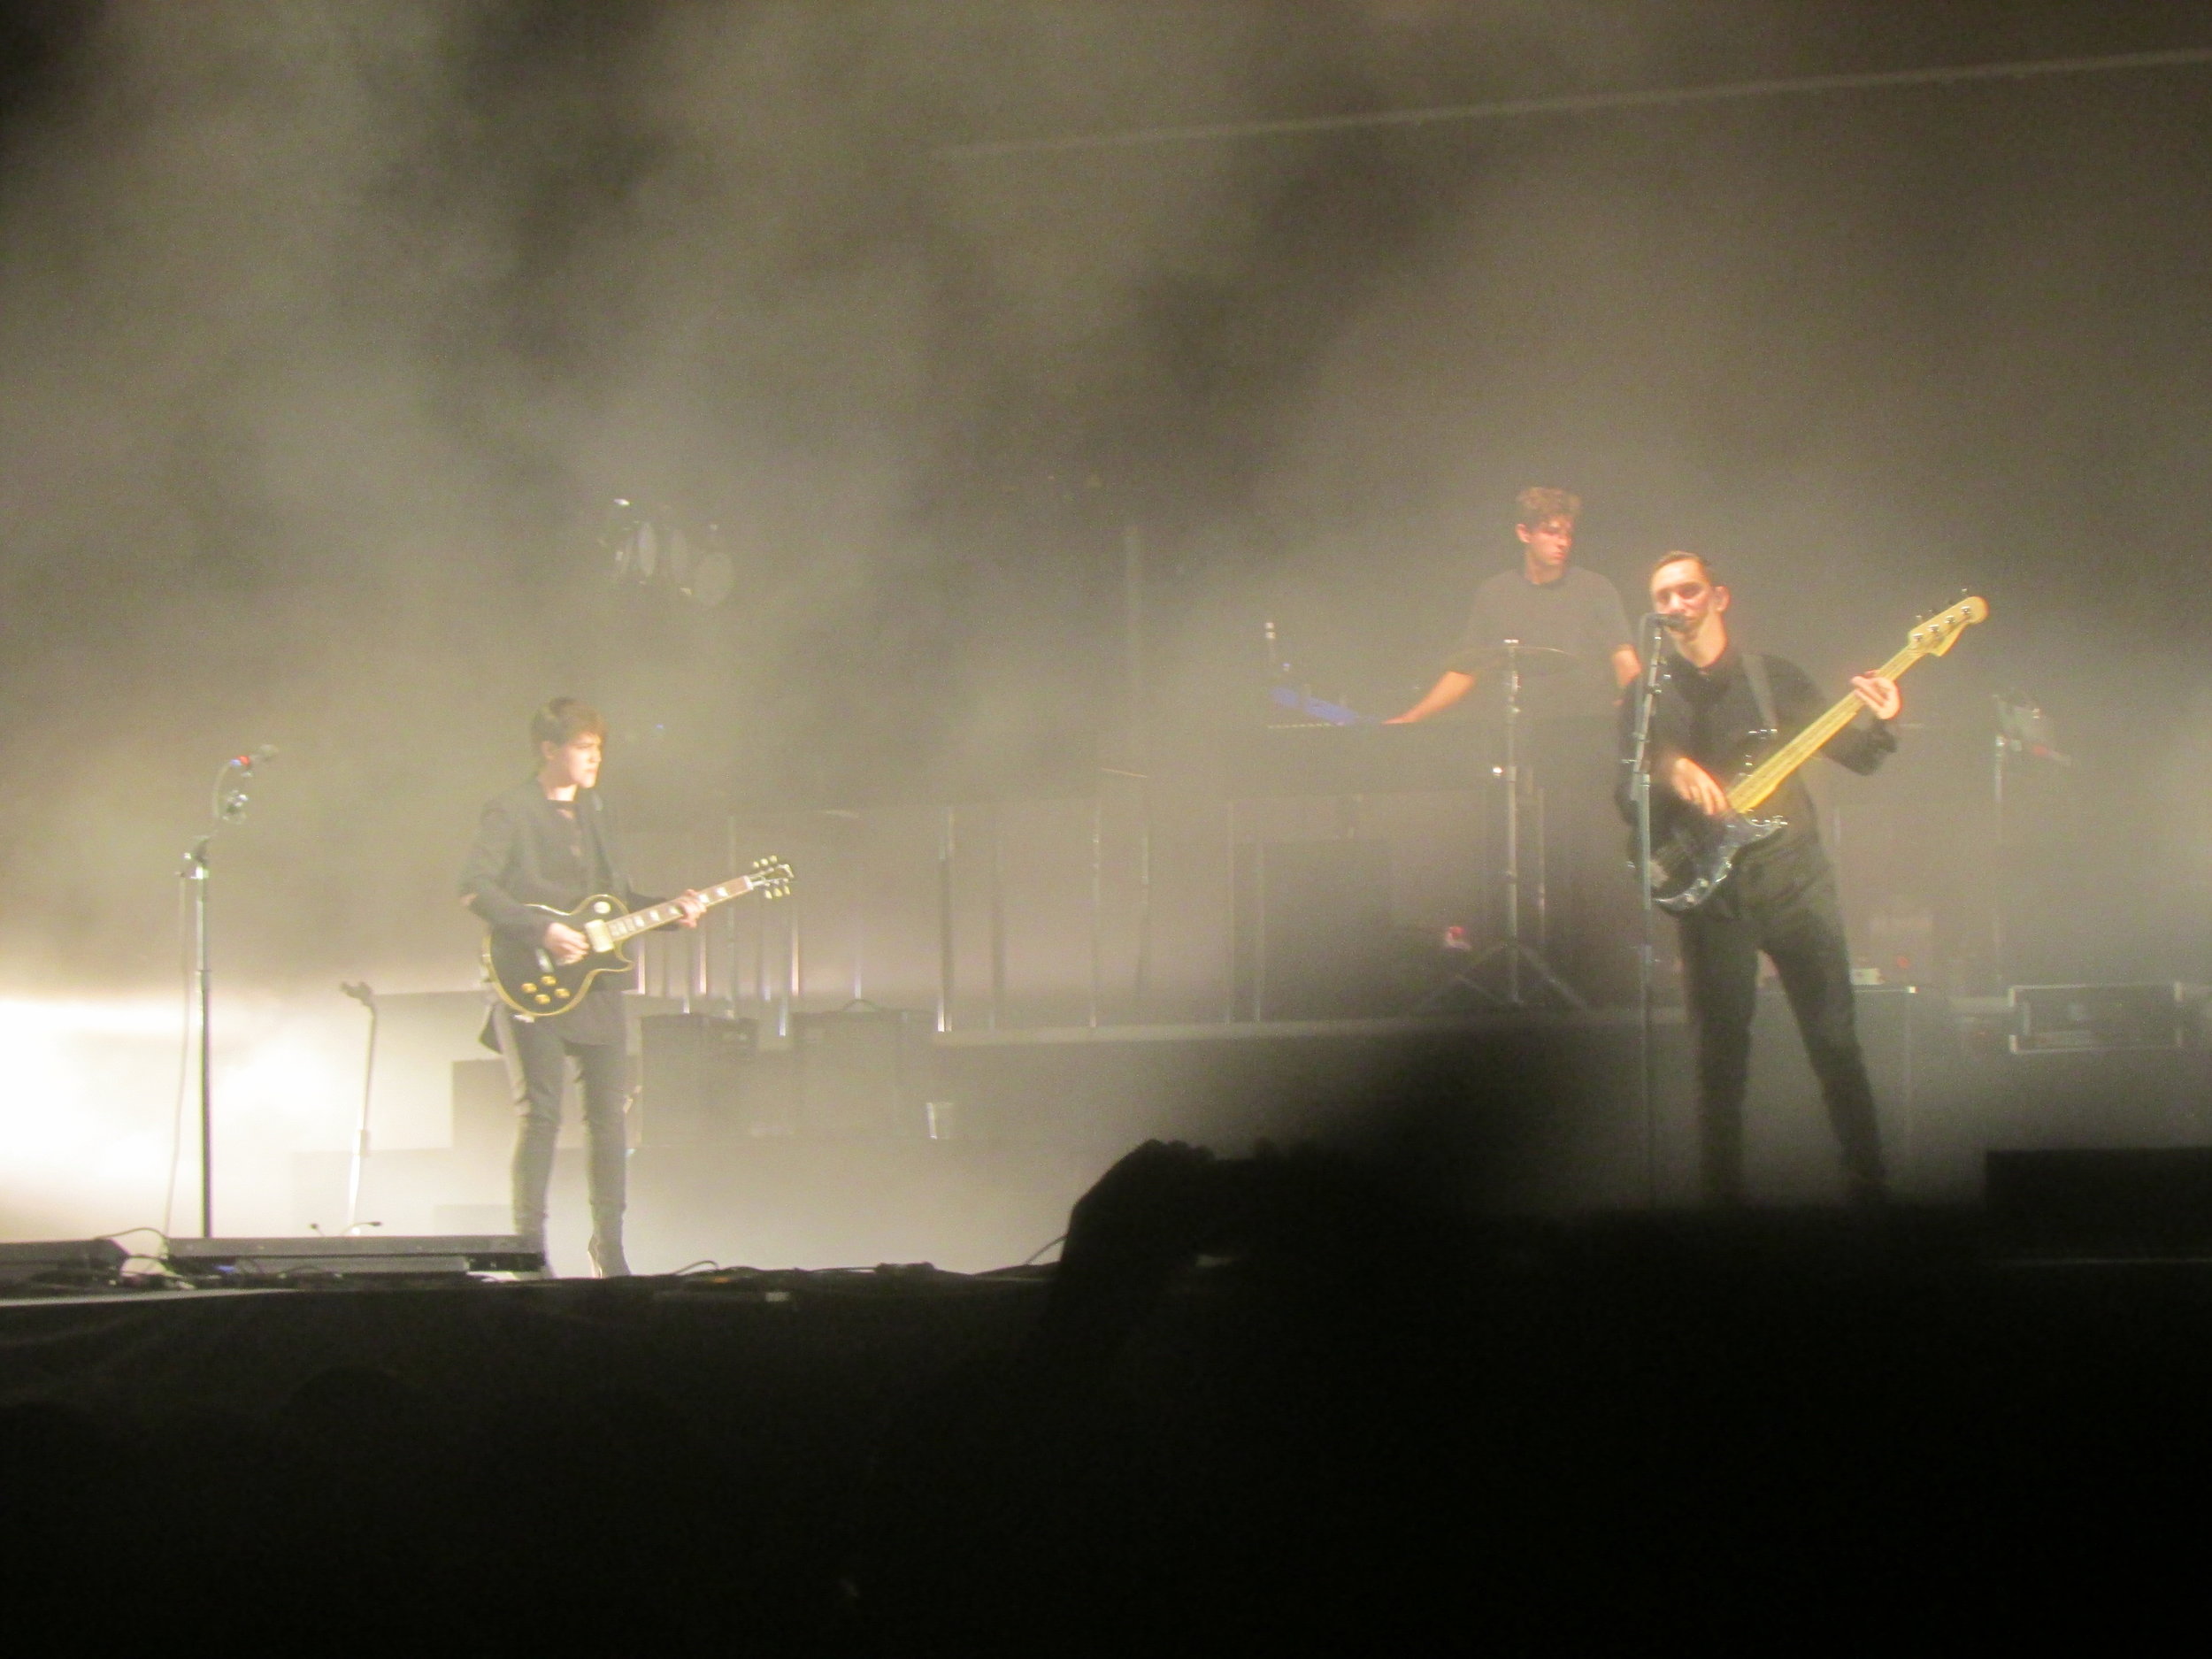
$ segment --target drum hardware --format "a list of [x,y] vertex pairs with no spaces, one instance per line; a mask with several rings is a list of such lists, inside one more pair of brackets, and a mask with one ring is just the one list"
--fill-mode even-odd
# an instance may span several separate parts
[[[1479,658],[1471,672],[1496,669],[1505,690],[1503,764],[1497,770],[1506,789],[1505,900],[1505,936],[1491,949],[1445,979],[1413,1005],[1415,1014],[1440,1011],[1456,992],[1470,993],[1484,1002],[1511,1008],[1531,1007],[1548,999],[1572,1010],[1586,1010],[1588,1002],[1556,972],[1541,951],[1524,937],[1524,802],[1528,792],[1521,753],[1521,693],[1524,681],[1573,670],[1582,660],[1571,652],[1508,639]],[[1538,868],[1542,866],[1540,802],[1536,833]],[[1540,913],[1541,883],[1538,881],[1537,900]]]

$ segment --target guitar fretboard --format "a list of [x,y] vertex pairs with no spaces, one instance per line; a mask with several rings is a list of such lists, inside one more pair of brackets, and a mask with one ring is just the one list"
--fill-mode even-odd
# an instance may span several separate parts
[[[683,906],[672,899],[620,917],[606,925],[610,938],[618,941],[672,922],[683,915]],[[751,891],[758,883],[749,878],[740,877],[699,891],[708,909]]]
[[[1747,813],[1765,800],[1866,706],[1855,693],[1847,695],[1780,747],[1728,791],[1729,803],[1739,813]],[[1910,644],[1874,672],[1877,677],[1895,680],[1927,654],[1924,647]]]

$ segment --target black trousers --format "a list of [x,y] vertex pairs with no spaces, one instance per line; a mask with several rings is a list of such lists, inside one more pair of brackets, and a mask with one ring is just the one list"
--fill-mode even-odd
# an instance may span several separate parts
[[1744,1116],[1759,953],[1764,951],[1776,964],[1839,1143],[1847,1195],[1856,1202],[1881,1197],[1884,1175],[1872,1090],[1856,1032],[1848,959],[1832,874],[1816,844],[1755,860],[1734,873],[1706,905],[1678,918],[1686,991],[1694,1026],[1699,1087],[1701,1176],[1708,1201],[1732,1204],[1744,1196]]
[[517,1233],[542,1240],[568,1063],[572,1059],[580,1077],[588,1147],[588,1191],[593,1224],[591,1255],[603,1271],[622,1271],[622,1221],[626,1201],[626,1154],[624,1114],[626,1101],[626,1054],[623,1043],[583,1043],[565,1041],[557,1024],[510,1019],[503,1023],[514,1041],[525,1086],[518,1105],[518,1132],[512,1165],[513,1221]]

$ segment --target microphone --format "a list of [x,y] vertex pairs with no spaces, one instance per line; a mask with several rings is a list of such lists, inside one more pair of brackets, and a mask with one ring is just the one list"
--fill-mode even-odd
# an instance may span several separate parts
[[249,772],[257,764],[265,763],[277,757],[280,751],[276,745],[262,745],[248,754],[233,757],[227,764],[232,767]]
[[1641,620],[1645,624],[1656,623],[1669,631],[1678,634],[1688,631],[1692,625],[1692,618],[1679,614],[1647,613]]
[[342,983],[339,988],[343,995],[361,1003],[373,1012],[375,1009],[375,995],[371,987],[365,982],[357,983]]

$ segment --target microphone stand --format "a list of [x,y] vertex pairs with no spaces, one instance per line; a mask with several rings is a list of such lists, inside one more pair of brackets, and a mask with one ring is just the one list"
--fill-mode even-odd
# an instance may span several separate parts
[[1640,1102],[1645,1133],[1645,1170],[1647,1206],[1657,1206],[1655,1049],[1654,1013],[1655,956],[1652,812],[1652,718],[1664,652],[1665,626],[1656,617],[1647,617],[1640,626],[1643,664],[1634,721],[1631,787],[1634,809],[1641,920],[1641,939],[1639,957]]
[[380,1013],[379,1002],[372,987],[365,982],[341,984],[341,993],[362,1003],[368,1011],[369,1024],[362,1102],[349,1175],[346,1234],[349,1237],[360,1224],[358,1217],[359,1199],[365,1163],[371,1154],[370,1117]]
[[212,1237],[211,1209],[211,1056],[210,1043],[211,974],[207,899],[211,834],[199,837],[185,855],[179,878],[192,883],[198,1039],[199,1141],[201,1236]]
[[213,1179],[211,1096],[211,975],[208,899],[211,843],[223,825],[242,822],[249,800],[246,787],[257,760],[273,757],[272,749],[227,759],[216,775],[211,806],[214,826],[188,848],[180,870],[180,879],[192,883],[196,961],[195,973],[198,1020],[198,1065],[201,1237],[213,1238],[212,1212]]

